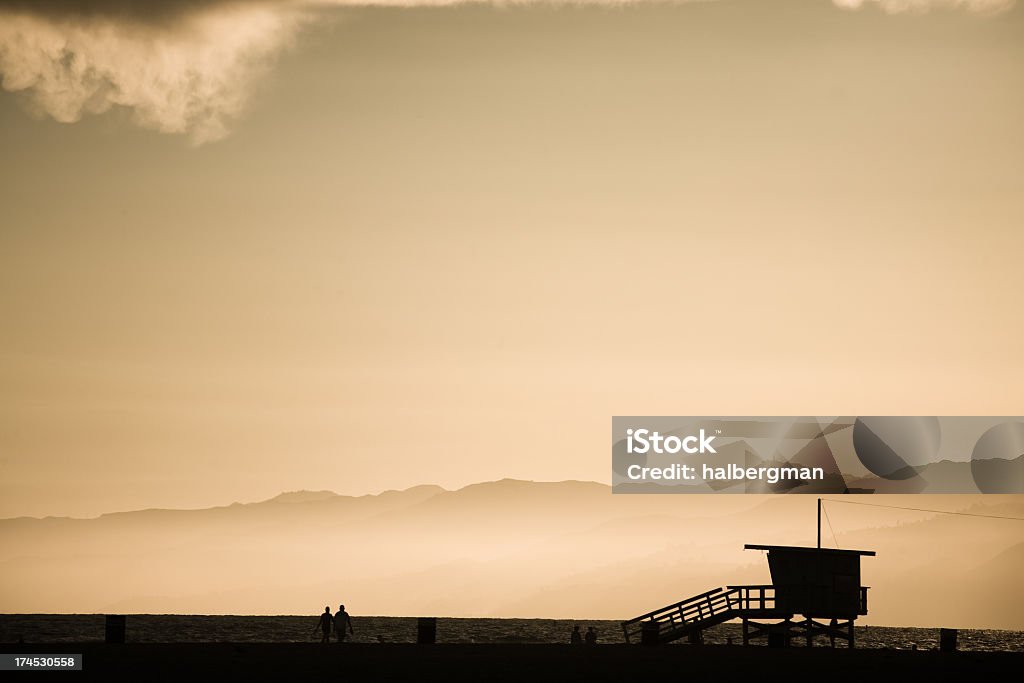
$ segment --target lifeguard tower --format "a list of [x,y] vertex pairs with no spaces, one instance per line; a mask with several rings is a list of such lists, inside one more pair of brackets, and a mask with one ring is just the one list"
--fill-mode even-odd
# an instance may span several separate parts
[[867,586],[861,586],[860,557],[876,555],[874,551],[821,548],[819,528],[819,547],[806,547],[746,544],[745,549],[766,551],[772,581],[771,585],[738,585],[715,589],[637,617],[622,624],[626,641],[648,644],[667,643],[687,636],[692,643],[702,642],[704,629],[735,619],[743,620],[743,645],[756,638],[767,637],[770,645],[787,646],[792,637],[805,637],[807,646],[812,646],[815,636],[822,635],[845,640],[850,648],[854,647],[854,623],[857,617],[867,613]]

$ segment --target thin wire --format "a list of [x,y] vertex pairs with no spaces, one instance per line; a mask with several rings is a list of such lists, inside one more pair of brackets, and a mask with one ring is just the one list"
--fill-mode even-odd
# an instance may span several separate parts
[[823,500],[822,507],[823,511],[831,533],[833,537],[834,544],[835,544],[837,549],[839,549],[838,541],[836,535],[832,526]]
[[953,515],[1019,521],[1024,521],[1024,518],[1020,517],[1001,516],[962,512],[905,507],[846,500],[828,499],[828,502],[868,506],[884,508]]

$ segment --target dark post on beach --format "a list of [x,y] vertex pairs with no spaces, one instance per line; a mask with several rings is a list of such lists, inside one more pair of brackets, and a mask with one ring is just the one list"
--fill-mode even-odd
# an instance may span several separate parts
[[957,650],[958,629],[940,628],[940,652],[952,652]]
[[784,625],[773,625],[769,628],[768,635],[768,648],[784,648],[789,646],[788,628]]
[[121,644],[125,643],[126,633],[126,615],[106,615],[105,620],[105,642],[109,644]]
[[436,617],[419,617],[417,624],[417,644],[436,644],[436,631],[437,621]]

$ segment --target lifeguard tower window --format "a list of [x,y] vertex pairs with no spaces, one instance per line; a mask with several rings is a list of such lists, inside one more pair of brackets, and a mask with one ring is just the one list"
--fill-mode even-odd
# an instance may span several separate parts
[[768,551],[768,561],[776,598],[776,607],[784,611],[812,618],[838,618],[850,619],[866,612],[866,601],[862,597],[860,582],[860,556],[875,556],[875,551],[826,549],[786,546],[748,545],[744,548]]

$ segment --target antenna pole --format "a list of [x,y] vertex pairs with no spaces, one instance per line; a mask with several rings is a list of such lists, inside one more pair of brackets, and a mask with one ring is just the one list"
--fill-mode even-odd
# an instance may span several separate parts
[[821,515],[822,503],[821,498],[817,498],[817,548],[820,549],[821,547]]

